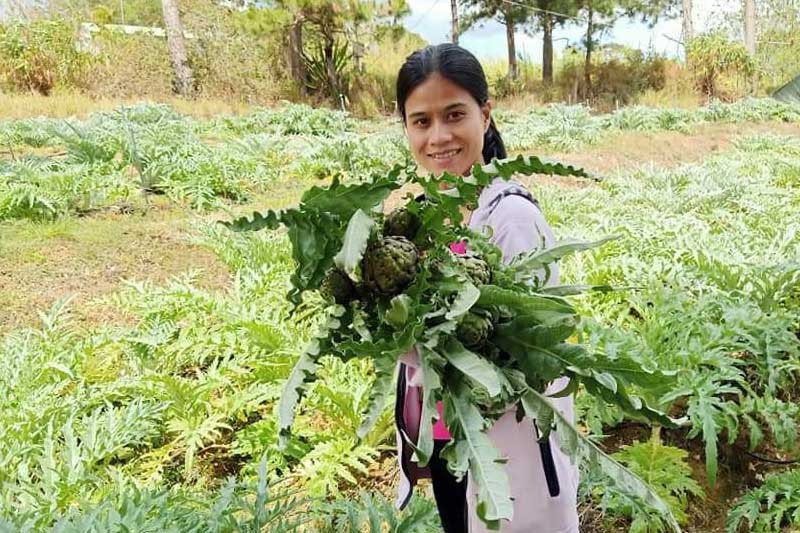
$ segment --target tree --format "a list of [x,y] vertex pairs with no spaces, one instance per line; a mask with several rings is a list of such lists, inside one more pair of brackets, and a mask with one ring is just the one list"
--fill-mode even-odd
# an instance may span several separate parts
[[506,32],[508,56],[508,78],[515,81],[518,77],[518,70],[515,43],[515,34],[516,28],[526,23],[531,16],[531,12],[525,6],[500,0],[462,0],[462,5],[471,9],[463,19],[463,23],[460,27],[462,31],[467,29],[484,20],[495,19],[506,27]]
[[451,23],[452,31],[452,43],[458,44],[459,31],[458,10],[457,0],[451,0],[451,11],[452,25]]
[[176,0],[161,0],[169,53],[175,76],[174,90],[182,96],[188,96],[193,92],[194,88],[193,74],[188,60],[188,56],[184,40],[183,30]]
[[[745,46],[752,59],[756,59],[756,11],[755,0],[745,0],[744,4],[744,24]],[[753,74],[751,80],[751,93],[755,93],[757,89],[757,70],[753,68]]]
[[682,34],[684,46],[688,45],[688,42],[694,37],[692,7],[692,0],[682,0]]
[[554,71],[553,66],[554,57],[553,50],[553,31],[556,25],[562,25],[568,21],[569,17],[577,14],[577,3],[573,0],[537,0],[530,5],[538,9],[534,13],[533,23],[534,31],[541,29],[543,36],[542,61],[542,78],[544,83],[549,85],[553,83],[553,75]]
[[348,90],[347,74],[354,63],[357,71],[362,69],[362,60],[366,44],[365,39],[375,39],[377,27],[396,26],[410,11],[405,0],[275,0],[267,8],[259,4],[251,5],[243,18],[242,24],[252,33],[266,35],[278,33],[285,35],[286,58],[291,75],[303,97],[310,90],[329,96],[338,102],[341,95],[346,95]]
[[614,21],[621,16],[626,16],[630,18],[638,18],[643,22],[653,25],[663,16],[670,16],[674,14],[673,10],[677,5],[678,0],[576,0],[580,3],[581,11],[585,17],[587,24],[585,43],[586,48],[584,70],[584,98],[591,98],[592,93],[591,70],[591,64],[592,54],[596,44],[594,36],[597,31],[603,31],[612,26]]

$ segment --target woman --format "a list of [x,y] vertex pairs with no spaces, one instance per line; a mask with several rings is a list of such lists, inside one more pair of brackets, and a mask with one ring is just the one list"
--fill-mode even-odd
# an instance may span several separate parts
[[[397,102],[412,154],[420,167],[436,175],[446,172],[468,176],[473,165],[507,157],[503,142],[491,116],[492,103],[489,99],[487,82],[480,63],[470,52],[451,43],[426,47],[410,55],[400,70],[397,81]],[[528,417],[518,423],[514,408],[499,419],[488,432],[490,439],[508,461],[505,465],[514,501],[513,520],[502,524],[501,531],[508,533],[576,533],[578,529],[576,498],[578,477],[577,468],[560,450],[554,433],[544,444],[538,443],[535,425]],[[438,453],[451,437],[440,419],[434,426],[435,452],[426,469],[411,460],[412,446],[417,440],[420,421],[421,390],[418,355],[413,351],[400,358],[397,399],[395,412],[401,476],[397,504],[401,509],[407,504],[416,479],[431,477],[440,518],[446,533],[474,533],[487,531],[475,512],[477,490],[466,478],[459,482],[450,474]],[[553,242],[552,232],[532,196],[521,185],[498,178],[481,192],[477,208],[464,216],[470,228],[479,231],[488,225],[492,230],[491,240],[502,250],[505,262],[518,254]],[[570,420],[573,416],[572,397],[551,400]],[[566,383],[563,379],[553,383],[547,393],[562,390]],[[557,265],[553,270],[550,283],[558,283]]]

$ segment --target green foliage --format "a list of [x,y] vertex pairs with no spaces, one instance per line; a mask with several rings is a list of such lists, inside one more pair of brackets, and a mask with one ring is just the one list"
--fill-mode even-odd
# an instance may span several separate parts
[[372,533],[428,533],[441,531],[440,519],[434,503],[427,499],[419,497],[412,499],[408,507],[401,512],[397,511],[392,503],[381,494],[361,492],[358,499],[340,499],[322,508],[327,517],[324,525],[320,531],[327,533],[349,532],[358,533],[365,531]]
[[[688,452],[679,448],[664,445],[654,436],[648,441],[624,446],[612,456],[627,467],[657,492],[680,523],[684,524],[687,519],[686,511],[689,497],[703,497],[704,493],[698,484],[691,477],[692,472],[687,463]],[[609,485],[602,476],[598,477],[590,473],[585,489],[591,491],[593,498],[599,497],[599,506],[612,518],[624,517],[631,520],[630,529],[631,533],[647,533],[664,531],[668,529],[661,516],[631,501],[629,497],[621,493],[613,484]]]
[[0,76],[12,89],[34,91],[46,96],[59,86],[85,87],[88,81],[88,69],[92,63],[91,55],[77,49],[76,29],[65,19],[40,19],[30,22],[12,22],[0,27]]
[[756,533],[763,533],[782,530],[785,525],[794,526],[800,525],[800,470],[791,470],[785,472],[768,474],[762,485],[744,494],[737,500],[726,521],[726,530],[730,533],[735,533],[744,529]]
[[[698,164],[667,171],[642,171],[606,179],[592,196],[550,187],[538,189],[539,198],[556,214],[556,231],[579,232],[590,236],[614,232],[623,236],[620,240],[564,263],[561,272],[565,280],[577,279],[593,284],[638,287],[630,293],[591,293],[578,307],[595,319],[584,322],[582,335],[592,351],[613,358],[625,353],[646,367],[678,375],[675,385],[654,387],[643,394],[666,411],[688,415],[691,426],[689,437],[703,439],[709,483],[713,484],[718,470],[718,443],[747,435],[753,448],[767,441],[787,451],[795,446],[798,418],[796,384],[800,363],[800,347],[796,338],[798,265],[791,259],[798,254],[795,225],[775,225],[782,213],[796,211],[795,203],[780,184],[780,169],[796,167],[800,153],[796,139],[757,135],[739,140],[734,150]],[[601,423],[615,423],[623,417],[618,410],[578,400],[595,432],[602,431]]]
[[[414,348],[420,359],[423,378],[422,422],[415,450],[416,461],[424,467],[433,452],[432,423],[437,401],[444,400],[444,417],[455,440],[442,452],[456,475],[468,473],[478,489],[478,516],[490,526],[511,515],[513,506],[500,456],[484,431],[511,404],[517,403],[549,433],[549,422],[556,417],[565,452],[575,459],[584,455],[597,459],[628,490],[670,518],[668,509],[648,487],[594,447],[538,393],[554,378],[569,376],[575,388],[582,382],[586,390],[634,416],[672,427],[676,423],[627,392],[630,384],[667,380],[623,358],[612,360],[595,358],[578,345],[566,343],[578,322],[573,308],[561,297],[538,292],[548,280],[531,274],[572,253],[593,248],[608,239],[590,243],[569,240],[519,256],[507,266],[501,264],[499,251],[484,238],[460,227],[460,206],[477,204],[479,190],[497,178],[508,179],[517,174],[587,175],[578,169],[523,156],[473,168],[471,176],[420,176],[400,168],[357,185],[343,185],[335,181],[328,188],[314,187],[305,192],[298,207],[279,212],[271,211],[225,224],[235,230],[277,229],[279,223],[288,228],[297,267],[289,300],[300,304],[304,292],[319,289],[332,264],[355,281],[363,281],[367,290],[353,302],[329,305],[317,334],[304,351],[286,383],[279,408],[281,439],[289,442],[297,405],[308,392],[310,383],[324,383],[319,374],[320,359],[326,354],[345,361],[365,357],[379,369],[394,367],[397,357]],[[406,181],[421,186],[427,195],[424,203],[410,202],[404,207],[421,221],[417,246],[405,238],[371,235],[379,225],[372,217],[388,194]],[[478,355],[454,339],[459,318],[471,310],[475,312],[511,317],[501,321]],[[466,265],[447,250],[447,244],[467,238],[474,249],[484,251],[484,280],[477,288]],[[386,385],[379,372],[375,404],[380,406]],[[582,293],[583,287],[560,287],[567,294]],[[447,372],[447,362],[460,373]],[[358,460],[344,464],[358,469]]]
[[698,88],[701,92],[711,98],[720,97],[718,84],[720,76],[727,73],[745,77],[750,76],[755,68],[754,59],[750,57],[743,44],[729,40],[722,32],[714,32],[694,37],[687,46],[687,62],[695,77]]

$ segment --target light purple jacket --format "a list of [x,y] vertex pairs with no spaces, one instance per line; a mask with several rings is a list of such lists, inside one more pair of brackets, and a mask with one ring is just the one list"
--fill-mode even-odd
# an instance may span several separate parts
[[[514,501],[513,520],[502,523],[500,532],[507,533],[578,533],[577,499],[578,469],[559,448],[556,435],[551,433],[550,442],[560,489],[559,496],[551,497],[546,483],[541,454],[532,420],[527,417],[517,424],[514,408],[500,418],[487,433],[494,445],[507,460],[505,465]],[[509,261],[518,253],[541,247],[542,236],[547,247],[554,242],[553,234],[537,205],[523,196],[527,191],[518,183],[497,178],[480,194],[478,206],[471,216],[469,227],[477,232],[488,225],[493,231],[491,239],[501,250],[505,261]],[[431,476],[428,468],[420,468],[412,459],[412,444],[417,441],[420,421],[421,376],[416,372],[420,362],[415,350],[400,358],[395,416],[400,476],[396,505],[399,509],[405,507],[410,499],[416,480]],[[488,531],[475,513],[477,491],[468,478],[469,533],[482,533]],[[572,397],[551,398],[551,402],[570,420],[574,419]],[[553,393],[561,390],[567,385],[567,377],[553,382],[546,392]],[[553,266],[549,283],[558,284],[558,265]]]

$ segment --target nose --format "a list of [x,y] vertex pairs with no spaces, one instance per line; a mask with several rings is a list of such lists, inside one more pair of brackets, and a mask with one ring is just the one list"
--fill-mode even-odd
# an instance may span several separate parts
[[429,143],[432,146],[440,146],[449,143],[452,139],[452,134],[447,124],[437,120],[431,125]]

